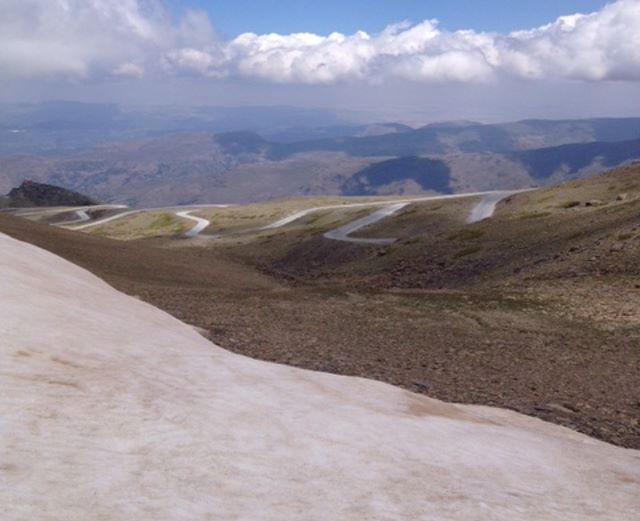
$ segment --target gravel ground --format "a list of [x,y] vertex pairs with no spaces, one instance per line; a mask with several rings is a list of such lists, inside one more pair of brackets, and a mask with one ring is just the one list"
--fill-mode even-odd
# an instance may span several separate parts
[[[591,277],[563,278],[563,286],[551,280],[532,283],[517,278],[506,284],[489,286],[473,282],[445,287],[420,288],[395,283],[383,264],[365,275],[344,268],[334,280],[324,272],[332,263],[360,267],[368,258],[388,259],[375,248],[352,250],[360,246],[344,245],[325,254],[332,262],[306,264],[306,273],[294,260],[296,253],[292,249],[288,263],[281,260],[268,276],[254,268],[256,256],[247,249],[187,247],[185,241],[171,241],[172,248],[159,248],[147,241],[119,242],[56,229],[0,215],[0,231],[50,250],[93,271],[120,290],[139,297],[204,330],[211,339],[226,348],[253,357],[323,371],[374,378],[449,401],[507,407],[551,421],[625,447],[640,448],[640,332],[634,321],[636,308],[628,304],[640,291],[614,274],[609,282]],[[263,272],[277,246],[256,245],[263,255],[260,268]],[[588,294],[595,281],[600,281],[596,307],[590,304]],[[304,242],[318,254],[321,243]],[[624,302],[627,307],[618,314],[616,302]],[[607,318],[593,309],[606,309]],[[619,316],[621,321],[612,323],[610,318]]]

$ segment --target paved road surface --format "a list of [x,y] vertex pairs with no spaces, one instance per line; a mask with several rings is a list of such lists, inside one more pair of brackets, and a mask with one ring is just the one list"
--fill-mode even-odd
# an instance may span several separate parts
[[68,228],[75,231],[85,229],[91,227],[96,226],[110,222],[121,218],[142,212],[144,210],[132,210],[124,212],[96,221],[93,221],[89,223]]
[[522,190],[517,191],[500,191],[486,194],[473,208],[466,222],[469,224],[488,218],[492,216],[498,203],[502,200]]
[[77,218],[71,221],[67,221],[61,224],[67,225],[79,223],[84,222],[90,220],[90,216],[88,214],[85,210],[76,210],[75,213],[77,217]]
[[[355,238],[349,236],[354,232],[394,214],[411,203],[482,196],[481,200],[474,206],[466,222],[470,224],[492,216],[499,201],[511,195],[525,190],[515,191],[487,191],[411,198],[362,203],[352,203],[321,206],[303,209],[258,229],[265,230],[280,228],[294,222],[311,213],[324,210],[330,210],[348,208],[383,207],[370,215],[323,234],[327,239],[367,244],[389,244],[397,240],[390,238]],[[198,235],[211,224],[209,220],[190,215],[192,211],[201,208],[224,208],[232,205],[210,204],[207,205],[179,206],[131,210],[102,219],[70,228],[74,230],[80,230],[103,224],[138,213],[151,211],[174,210],[181,208],[191,209],[175,212],[177,216],[195,221],[197,224],[184,235],[192,239]],[[105,205],[101,207],[118,208],[124,208],[117,205]],[[84,219],[72,222],[82,222],[88,219]]]
[[210,221],[206,219],[190,215],[193,210],[186,211],[176,212],[176,215],[183,218],[189,219],[196,222],[196,225],[184,234],[185,237],[192,238],[196,237],[205,229],[210,225]]
[[381,209],[376,211],[369,215],[338,228],[325,233],[324,237],[328,239],[365,244],[375,244],[384,245],[393,243],[397,239],[391,238],[366,238],[350,237],[350,234],[360,229],[375,223],[385,218],[394,214],[410,204],[409,202],[402,202],[387,206]]
[[[185,208],[189,208],[193,211],[203,208],[226,208],[233,205],[219,204],[204,204],[200,205],[191,205],[151,208],[132,210],[124,212],[99,220],[71,228],[73,230],[80,230],[101,225],[121,218],[139,213],[148,212],[165,211],[170,211]],[[126,208],[126,206],[113,205],[111,208]],[[88,207],[91,208],[100,209],[97,207]]]

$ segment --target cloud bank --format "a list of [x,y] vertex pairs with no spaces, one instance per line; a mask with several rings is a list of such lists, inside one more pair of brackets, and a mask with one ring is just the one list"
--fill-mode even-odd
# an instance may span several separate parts
[[305,33],[282,35],[244,33],[231,40],[219,39],[206,12],[189,11],[177,22],[171,20],[159,0],[0,0],[0,78],[29,80],[54,77],[76,80],[93,80],[106,77],[137,79],[147,76],[184,75],[215,79],[253,79],[279,84],[329,84],[358,81],[377,83],[397,79],[428,83],[488,83],[504,77],[535,80],[640,81],[640,0],[619,0],[594,13],[564,16],[545,26],[507,34],[444,30],[435,20],[390,25],[381,33],[372,35],[362,31],[349,35],[334,33],[327,36]]

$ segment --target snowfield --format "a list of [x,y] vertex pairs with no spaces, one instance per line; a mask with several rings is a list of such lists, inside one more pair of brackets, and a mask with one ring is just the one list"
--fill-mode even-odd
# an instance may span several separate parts
[[86,271],[43,250],[0,234],[0,501],[3,521],[222,520],[397,520],[617,520],[636,520],[640,509],[640,453],[611,446],[563,428],[505,410],[483,407],[450,405],[369,380],[311,372],[240,357],[212,344],[189,327],[154,307],[120,293]]

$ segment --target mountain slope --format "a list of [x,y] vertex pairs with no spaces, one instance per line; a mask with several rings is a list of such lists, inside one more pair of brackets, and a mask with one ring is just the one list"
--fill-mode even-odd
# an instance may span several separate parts
[[577,518],[632,520],[638,508],[638,453],[604,444],[567,430],[504,410],[446,404],[371,381],[316,373],[255,361],[226,352],[201,337],[191,328],[139,300],[122,295],[89,273],[45,251],[0,235],[0,259],[6,268],[0,294],[2,389],[1,406],[6,411],[0,431],[0,446],[5,454],[0,470],[3,483],[0,494],[7,521],[48,519],[133,518],[140,520],[254,517],[257,510],[265,521],[297,518],[300,512],[317,519],[381,518],[396,519],[495,519],[496,514],[516,520],[566,520],[568,508]]
[[631,141],[615,142],[600,142],[573,144],[564,145],[550,148],[515,152],[511,156],[521,162],[527,169],[532,177],[537,180],[543,180],[551,177],[559,171],[564,175],[576,175],[582,170],[594,165],[601,170],[635,160],[640,162],[640,139]]
[[446,194],[451,193],[451,171],[443,161],[417,157],[403,157],[375,163],[352,175],[341,187],[342,193],[346,195],[372,195],[386,192],[391,193],[405,193],[402,184],[413,181],[417,186],[418,190],[433,191]]
[[[414,193],[426,190],[462,192],[497,189],[514,189],[560,182],[601,172],[608,168],[640,158],[640,119],[625,119],[570,121],[527,121],[497,125],[484,125],[466,122],[429,125],[419,129],[407,130],[400,126],[386,125],[393,132],[365,136],[282,143],[273,142],[254,132],[240,131],[220,134],[200,133],[169,135],[151,139],[114,143],[59,157],[16,156],[4,157],[0,166],[0,190],[8,190],[26,177],[42,182],[70,187],[75,191],[94,194],[101,200],[137,206],[157,206],[200,203],[241,203],[287,197],[322,195]],[[432,183],[431,175],[439,176],[440,181]],[[625,141],[608,141],[621,138]]]
[[[275,231],[255,229],[283,216],[282,202],[195,213],[212,221],[211,233],[230,230],[228,239],[193,242],[171,238],[148,241],[114,241],[42,226],[0,215],[0,230],[46,248],[100,274],[118,289],[139,297],[208,332],[210,338],[241,354],[317,370],[374,378],[449,401],[508,407],[622,446],[640,448],[636,390],[640,384],[640,304],[638,282],[640,275],[640,164],[582,180],[528,192],[503,201],[492,218],[472,225],[464,224],[474,203],[473,198],[411,205],[392,217],[356,233],[360,237],[400,239],[387,247],[339,243],[321,238],[324,232],[346,222],[344,213],[319,212]],[[114,237],[126,238],[125,228],[110,228]],[[363,214],[351,213],[351,221]]]
[[510,151],[536,149],[573,143],[583,143],[597,141],[622,141],[640,138],[640,118],[605,119],[556,121],[540,120],[526,120],[514,123],[496,124],[434,124],[413,130],[385,135],[365,137],[350,137],[312,141],[276,146],[271,157],[280,158],[296,153],[314,150],[337,151],[360,156],[404,156],[446,154],[459,152],[472,153],[484,152],[503,153]]

